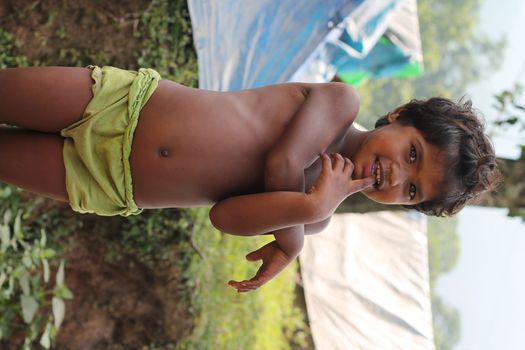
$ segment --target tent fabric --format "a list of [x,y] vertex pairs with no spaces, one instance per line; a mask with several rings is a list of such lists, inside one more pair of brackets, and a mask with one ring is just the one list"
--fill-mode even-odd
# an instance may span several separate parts
[[[193,35],[198,58],[200,88],[213,90],[230,91],[292,81],[304,81],[319,82],[330,81],[336,73],[354,76],[381,77],[404,69],[404,74],[417,74],[422,70],[407,70],[405,64],[413,67],[416,62],[421,69],[422,56],[417,15],[416,0],[286,0],[282,1],[272,0],[245,1],[240,0],[189,0],[188,4],[192,21]],[[397,49],[381,52],[383,60],[380,71],[373,70],[378,64],[367,64],[368,56],[381,38],[386,38]],[[361,71],[349,71],[360,60]],[[392,51],[396,56],[389,56]]]
[[241,0],[189,0],[188,4],[192,21],[193,35],[198,57],[200,88],[223,91],[250,88],[289,81],[297,70],[333,29],[339,23],[363,0],[286,0],[282,1],[270,0],[247,1]]
[[344,81],[352,85],[356,85],[369,78],[382,78],[390,76],[394,76],[406,78],[421,75],[423,67],[423,60],[416,0],[367,0],[362,3],[338,25],[339,31],[335,31],[326,37],[324,42],[308,61],[296,73],[291,80],[318,82],[329,81],[336,75]]
[[320,234],[307,237],[300,257],[301,271],[310,326],[316,349],[346,350],[351,349],[397,349],[434,350],[430,296],[426,227],[426,221],[420,220],[420,216],[408,217],[402,213],[381,212],[372,214],[336,214],[327,228]]

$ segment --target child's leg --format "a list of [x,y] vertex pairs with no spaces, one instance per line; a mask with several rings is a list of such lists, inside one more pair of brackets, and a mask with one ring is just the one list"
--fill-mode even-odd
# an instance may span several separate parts
[[0,70],[0,124],[7,124],[38,131],[58,133],[63,128],[70,125],[80,119],[88,103],[92,97],[91,87],[93,82],[90,75],[92,70],[85,68],[55,67],[37,67],[33,68],[13,68]]
[[62,153],[63,139],[60,135],[32,131],[15,128],[0,127],[0,182],[6,182],[47,197],[63,201],[68,199],[65,186],[65,172]]
[[66,201],[67,197],[65,186],[65,173],[62,154],[63,138],[58,135],[61,129],[79,120],[92,96],[91,88],[92,84],[90,69],[82,68],[50,67],[18,68],[0,70],[0,124],[7,124],[30,130],[0,127],[0,181],[9,183],[39,194],[56,199]]

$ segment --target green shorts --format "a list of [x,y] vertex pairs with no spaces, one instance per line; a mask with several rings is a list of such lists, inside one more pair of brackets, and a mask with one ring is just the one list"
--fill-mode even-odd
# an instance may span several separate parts
[[134,131],[137,125],[140,111],[154,92],[160,79],[159,73],[151,69],[141,69],[137,72],[123,70],[112,67],[104,67],[90,66],[94,83],[92,87],[93,97],[87,106],[82,119],[62,130],[61,135],[65,138],[63,150],[63,155],[66,173],[66,187],[70,204],[73,210],[83,213],[94,213],[105,216],[118,215],[126,216],[141,213],[133,198],[133,193],[130,158]]

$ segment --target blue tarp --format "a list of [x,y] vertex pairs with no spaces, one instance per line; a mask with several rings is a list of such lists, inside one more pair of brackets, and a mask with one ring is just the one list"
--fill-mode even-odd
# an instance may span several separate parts
[[260,0],[254,1],[232,0],[188,0],[194,33],[194,41],[198,56],[199,72],[199,84],[201,88],[216,90],[235,90],[289,81],[295,73],[322,42],[335,25],[341,22],[363,0],[288,0],[276,1]]
[[[237,90],[290,81],[328,81],[336,74],[343,78],[348,77],[351,83],[357,77],[380,77],[393,74],[406,66],[419,68],[422,61],[415,0],[259,0],[255,1],[235,0],[188,0],[199,67],[199,87],[212,90]],[[418,68],[404,72],[418,72]]]

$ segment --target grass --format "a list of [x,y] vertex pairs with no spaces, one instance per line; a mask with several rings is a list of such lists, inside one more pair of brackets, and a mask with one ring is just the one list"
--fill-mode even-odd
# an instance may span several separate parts
[[258,237],[250,239],[222,234],[213,228],[207,219],[207,209],[193,210],[194,219],[197,224],[192,234],[193,242],[200,253],[192,255],[185,272],[191,292],[191,303],[195,316],[194,329],[190,337],[180,344],[180,349],[252,349],[256,350],[271,349],[289,349],[289,339],[302,345],[304,333],[304,324],[303,315],[293,304],[294,299],[295,277],[298,265],[293,265],[255,293],[238,293],[225,283],[231,279],[244,279],[254,275],[259,264],[247,262],[243,256],[270,241],[270,237]]

